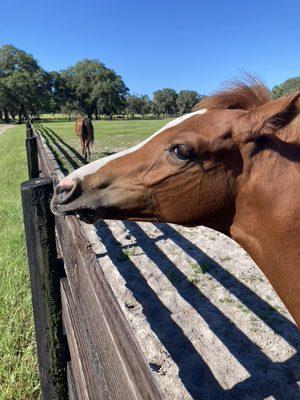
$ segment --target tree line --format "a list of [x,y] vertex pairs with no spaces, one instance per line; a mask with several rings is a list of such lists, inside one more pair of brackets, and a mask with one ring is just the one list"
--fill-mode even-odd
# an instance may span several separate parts
[[[119,75],[112,69],[107,68],[103,63],[98,60],[85,59],[62,71],[46,72],[31,55],[11,45],[5,45],[0,48],[0,119],[8,124],[11,120],[21,122],[29,117],[34,118],[45,113],[63,113],[69,116],[80,113],[96,119],[103,115],[111,118],[117,114],[127,115],[133,118],[137,115],[145,116],[151,114],[157,117],[166,116],[175,117],[190,112],[195,104],[204,97],[194,90],[183,90],[178,93],[170,88],[154,91],[152,100],[146,95],[130,94],[129,90]],[[276,98],[296,90],[300,90],[300,77],[289,79],[281,84],[274,87],[271,92],[272,96]]]
[[132,95],[120,76],[114,70],[107,68],[101,61],[86,59],[78,62],[69,68],[59,72],[55,71],[47,72],[40,66],[33,56],[11,45],[5,45],[0,48],[0,119],[7,123],[11,120],[21,122],[29,117],[34,118],[46,113],[62,113],[70,115],[81,113],[91,118],[99,119],[102,114],[111,118],[117,114],[126,114],[134,118],[137,114],[142,115],[153,114],[157,116],[176,116],[191,111],[192,107],[203,97],[195,91],[185,90],[178,93],[172,89],[162,89],[153,93],[153,100],[146,95]]

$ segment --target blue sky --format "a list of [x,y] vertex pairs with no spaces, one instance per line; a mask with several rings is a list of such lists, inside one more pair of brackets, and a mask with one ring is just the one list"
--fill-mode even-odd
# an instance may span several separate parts
[[42,67],[49,71],[63,69],[83,58],[98,58],[109,67],[115,69],[133,93],[150,94],[155,90],[165,87],[171,87],[178,91],[182,89],[194,89],[204,94],[208,94],[219,88],[221,83],[240,74],[244,70],[260,76],[270,88],[290,77],[300,76],[300,0],[246,0],[180,0],[97,0],[55,0],[51,1],[37,0],[10,0],[1,3],[0,45],[12,44],[34,55]]

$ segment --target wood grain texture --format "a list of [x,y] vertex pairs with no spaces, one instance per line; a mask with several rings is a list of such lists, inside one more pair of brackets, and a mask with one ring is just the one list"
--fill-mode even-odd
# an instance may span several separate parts
[[73,372],[72,364],[73,363],[69,362],[67,364],[67,372],[68,390],[68,399],[71,400],[79,400],[77,394]]
[[82,360],[84,357],[84,346],[81,345],[83,341],[80,335],[81,333],[77,326],[78,312],[72,298],[69,286],[66,278],[61,280],[61,288],[62,310],[64,324],[64,328],[67,335],[67,337],[72,364],[72,373],[74,378],[75,376],[74,382],[78,399],[88,399],[87,380],[85,376],[84,369],[82,364]]

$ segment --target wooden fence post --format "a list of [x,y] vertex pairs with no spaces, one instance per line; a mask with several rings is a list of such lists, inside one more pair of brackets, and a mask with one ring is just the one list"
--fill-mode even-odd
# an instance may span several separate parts
[[37,138],[35,137],[25,138],[26,151],[27,157],[27,162],[29,179],[39,178],[39,168],[38,157],[37,142]]
[[33,130],[30,122],[26,120],[26,137],[25,141],[27,160],[28,171],[29,179],[31,179],[39,177],[39,170],[38,155],[37,142],[37,138],[33,136]]
[[63,274],[63,269],[57,261],[57,253],[55,239],[55,226],[54,217],[49,206],[53,191],[52,179],[48,178],[38,178],[21,184],[21,192],[26,240],[27,252],[29,267],[33,309],[38,362],[42,396],[42,400],[62,400],[67,399],[66,354],[66,343],[63,335],[61,309],[60,290],[60,279]]
[[31,138],[33,135],[33,130],[31,124],[29,120],[27,120],[26,123],[26,138]]

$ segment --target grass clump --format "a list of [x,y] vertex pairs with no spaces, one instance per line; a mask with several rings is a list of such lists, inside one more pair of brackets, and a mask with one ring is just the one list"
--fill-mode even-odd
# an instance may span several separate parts
[[8,130],[0,136],[0,227],[0,333],[0,399],[11,400],[34,400],[39,398],[39,387],[36,369],[35,344],[27,263],[24,246],[24,236],[19,187],[21,182],[27,179],[27,170],[25,157],[24,126]]
[[192,284],[196,284],[199,276],[201,274],[207,273],[206,272],[208,268],[208,265],[201,263],[203,264],[193,263],[195,262],[190,262],[189,265],[192,270],[192,274],[191,275],[187,277],[187,281]]
[[119,254],[118,259],[119,262],[124,262],[130,259],[130,257],[134,255],[135,253],[135,249],[133,248],[125,248],[127,249],[123,249],[121,253]]
[[220,261],[223,262],[230,261],[232,258],[231,257],[227,255],[228,256],[224,256],[220,258]]

